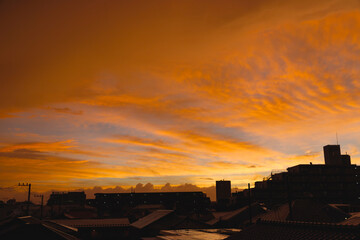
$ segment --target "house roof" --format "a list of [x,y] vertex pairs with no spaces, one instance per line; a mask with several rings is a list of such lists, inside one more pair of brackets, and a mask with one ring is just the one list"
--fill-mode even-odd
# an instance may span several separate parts
[[135,227],[139,229],[142,229],[151,224],[168,215],[173,212],[175,211],[171,210],[157,210],[148,215],[131,224],[134,228]]

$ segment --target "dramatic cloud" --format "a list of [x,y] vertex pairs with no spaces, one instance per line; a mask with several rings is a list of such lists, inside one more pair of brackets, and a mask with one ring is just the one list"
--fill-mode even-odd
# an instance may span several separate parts
[[[360,8],[359,1],[332,0],[328,1],[184,1],[135,1],[77,2],[0,1],[0,167],[1,171],[0,184],[4,189],[19,182],[32,181],[35,191],[45,191],[56,188],[66,190],[78,188],[87,189],[98,186],[94,191],[108,189],[126,191],[132,186],[145,191],[213,188],[216,179],[230,179],[235,187],[241,188],[268,175],[275,169],[283,169],[299,163],[322,163],[322,146],[336,142],[336,132],[344,152],[351,154],[353,163],[359,163],[360,107]],[[137,185],[140,181],[152,184]]]

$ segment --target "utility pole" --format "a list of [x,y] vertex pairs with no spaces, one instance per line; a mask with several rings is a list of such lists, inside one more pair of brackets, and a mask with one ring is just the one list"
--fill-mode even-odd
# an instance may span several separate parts
[[40,216],[40,220],[42,220],[43,216],[43,203],[44,195],[34,195],[34,197],[41,197],[41,201]]
[[292,222],[293,218],[292,207],[292,202],[291,189],[290,176],[288,172],[287,181],[287,192],[288,198],[289,214],[289,220],[291,220]]
[[23,186],[28,186],[28,193],[27,208],[27,215],[29,215],[30,201],[31,187],[31,183],[26,183],[26,184],[24,183],[20,184],[19,182],[18,186],[25,187]]
[[248,204],[249,212],[249,221],[251,225],[252,223],[252,219],[251,204],[251,194],[250,183],[248,183],[248,188],[249,200],[248,198],[249,202]]

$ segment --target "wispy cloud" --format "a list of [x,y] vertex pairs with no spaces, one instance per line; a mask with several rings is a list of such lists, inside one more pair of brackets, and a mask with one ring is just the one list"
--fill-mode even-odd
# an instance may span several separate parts
[[83,111],[79,110],[73,110],[67,107],[60,108],[58,107],[48,107],[45,109],[53,111],[60,113],[70,114],[77,115],[82,115],[83,113]]

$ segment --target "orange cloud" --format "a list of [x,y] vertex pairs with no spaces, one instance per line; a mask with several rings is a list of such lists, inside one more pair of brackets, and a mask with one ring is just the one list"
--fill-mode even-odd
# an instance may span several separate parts
[[159,148],[176,151],[181,151],[181,149],[174,146],[171,146],[171,144],[168,144],[161,140],[156,140],[152,139],[142,138],[134,136],[123,135],[121,136],[117,135],[119,136],[115,136],[115,138],[105,139],[102,141],[108,142],[124,144],[130,144],[148,147],[154,147]]
[[212,162],[208,164],[215,167],[224,168],[231,168],[229,169],[234,168],[256,168],[256,166],[255,165],[243,164],[239,164],[228,162],[221,161],[217,162]]
[[105,157],[106,155],[99,153],[88,151],[80,150],[77,146],[75,141],[73,140],[64,140],[66,141],[52,142],[33,142],[13,144],[4,144],[3,143],[4,147],[0,148],[0,153],[13,152],[29,151],[30,152],[42,152],[47,153],[45,152],[61,153],[80,154],[84,155],[95,156]]
[[83,111],[75,111],[67,107],[62,108],[52,107],[48,107],[45,109],[56,111],[54,112],[63,113],[70,114],[79,115],[83,114]]
[[305,1],[234,1],[224,4],[220,1],[172,2],[160,3],[111,2],[84,6],[83,2],[63,3],[47,3],[45,8],[34,3],[18,4],[3,3],[0,12],[1,48],[0,65],[0,141],[0,167],[5,170],[0,183],[9,183],[20,178],[49,186],[56,183],[59,187],[92,180],[108,184],[118,177],[185,177],[199,184],[209,184],[207,178],[225,178],[230,175],[237,186],[259,178],[273,169],[310,161],[321,162],[320,147],[335,140],[335,133],[339,131],[345,151],[354,154],[353,162],[358,162],[359,129],[360,59],[360,16],[358,1]]
[[0,149],[0,152],[12,152],[18,150],[25,149],[35,151],[48,152],[46,151],[54,152],[71,151],[71,149],[76,146],[74,145],[70,144],[75,142],[72,140],[65,140],[67,141],[53,142],[47,142],[49,143],[43,142],[23,143],[15,144],[6,146]]

